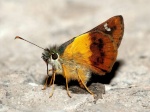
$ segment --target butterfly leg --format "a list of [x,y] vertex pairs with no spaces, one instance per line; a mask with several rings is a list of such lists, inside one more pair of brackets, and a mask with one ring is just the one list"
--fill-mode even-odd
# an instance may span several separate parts
[[[84,85],[83,85],[81,80],[79,78],[78,80],[79,84],[81,88],[85,88]],[[84,81],[82,82],[86,84]]]
[[46,89],[49,76],[50,75],[47,75],[45,83],[43,88],[41,89],[44,90]]
[[51,78],[52,84],[52,91],[49,97],[49,98],[53,96],[54,90],[54,84],[55,80],[56,70],[53,70],[52,79]]
[[[45,83],[43,88],[41,89],[44,90],[46,89],[49,77],[50,72],[49,74],[49,72],[53,70],[51,69],[50,69],[47,75]],[[51,82],[49,83],[51,83],[53,78],[51,78]],[[49,86],[49,85],[48,84],[48,86]]]
[[67,71],[66,67],[62,64],[62,69],[63,67],[64,74],[66,81],[66,88],[68,96],[71,98],[71,97],[68,87],[68,80],[66,76],[67,72],[66,69]]
[[[53,81],[53,76],[55,75],[52,75],[50,82],[48,85],[48,87],[52,85]],[[49,72],[53,70],[51,69],[50,69]]]
[[[84,72],[83,72],[83,70],[77,69],[78,78],[79,78],[78,81],[79,81],[80,87],[85,88],[90,94],[94,96],[94,93],[88,89],[88,87],[86,85],[85,81],[87,81],[87,80],[85,80],[85,78],[81,77],[82,74],[84,74],[83,76],[85,76]],[[83,79],[84,79],[84,80]]]
[[[85,87],[83,84],[83,82],[86,86],[87,81],[89,80],[90,76],[85,75],[85,71],[81,73],[82,69],[81,72],[79,69],[80,73],[80,79],[78,75],[78,81],[80,86],[80,87],[85,89]],[[78,72],[76,73],[78,74]],[[81,80],[82,78],[82,82]]]

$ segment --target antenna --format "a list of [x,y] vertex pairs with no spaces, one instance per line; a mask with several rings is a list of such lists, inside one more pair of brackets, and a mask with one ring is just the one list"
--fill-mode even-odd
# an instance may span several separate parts
[[23,40],[27,42],[40,48],[45,50],[45,49],[29,41],[19,36],[16,36],[15,39],[19,39]]

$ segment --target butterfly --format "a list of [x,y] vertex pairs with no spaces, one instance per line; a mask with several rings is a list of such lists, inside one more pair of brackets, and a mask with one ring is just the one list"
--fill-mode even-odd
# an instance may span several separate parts
[[[58,74],[60,74],[65,78],[66,82],[66,87],[68,96],[71,97],[68,87],[68,82],[72,80],[76,80],[78,81],[81,88],[85,88],[90,94],[94,95],[94,94],[91,90],[90,91],[86,85],[89,80],[90,80],[91,74],[91,73],[95,73],[99,75],[104,75],[112,70],[112,68],[116,60],[119,47],[123,36],[124,30],[124,23],[123,18],[120,14],[116,16],[112,17],[96,27],[78,36],[71,39],[63,44],[59,46],[53,46],[49,48],[45,48],[45,49],[33,43],[18,36],[14,37],[16,38],[24,40],[41,48],[45,50],[42,54],[42,58],[45,62],[47,65],[47,76],[45,84],[43,89],[47,89],[45,88],[49,85],[52,85],[53,88],[50,97],[52,96],[54,92],[54,88],[55,76]],[[49,63],[52,67],[49,71],[48,67]],[[51,79],[49,84],[48,84],[48,80],[51,75]]]

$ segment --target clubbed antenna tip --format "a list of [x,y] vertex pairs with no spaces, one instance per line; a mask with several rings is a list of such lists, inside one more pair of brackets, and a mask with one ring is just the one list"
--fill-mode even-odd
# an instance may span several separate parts
[[40,48],[45,50],[45,49],[29,41],[19,36],[16,36],[15,39],[19,39],[23,40],[27,42]]

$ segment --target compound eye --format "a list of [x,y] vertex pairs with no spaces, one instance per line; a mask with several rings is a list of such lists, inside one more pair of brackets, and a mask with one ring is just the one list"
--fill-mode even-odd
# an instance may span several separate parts
[[53,60],[56,60],[58,57],[59,56],[55,53],[51,53],[53,54],[51,55]]

